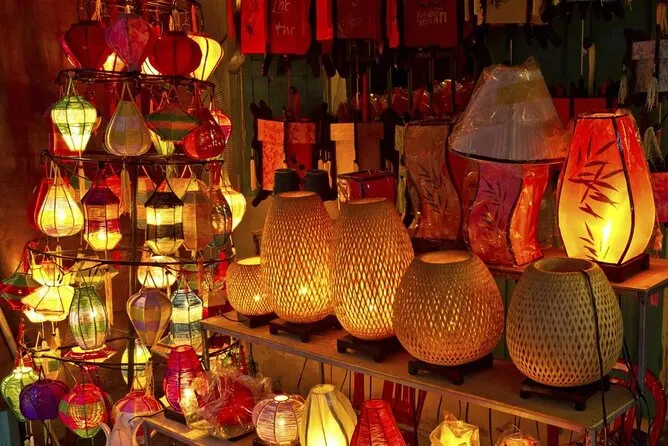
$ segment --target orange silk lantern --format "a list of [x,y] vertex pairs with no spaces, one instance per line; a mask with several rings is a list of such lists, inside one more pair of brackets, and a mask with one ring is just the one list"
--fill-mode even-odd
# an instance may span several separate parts
[[197,68],[191,73],[192,77],[202,81],[206,81],[216,69],[222,60],[224,53],[223,47],[219,42],[205,34],[199,33],[191,33],[189,36],[199,47],[202,56]]
[[183,149],[185,154],[189,157],[198,160],[205,160],[217,158],[221,155],[225,149],[225,137],[221,128],[212,116],[209,110],[201,104],[198,93],[194,94],[195,102],[193,109],[188,110],[200,123],[196,128],[186,135],[183,139]]
[[198,251],[206,248],[213,237],[212,228],[212,214],[207,191],[201,187],[201,182],[195,178],[191,178],[191,181],[182,200],[183,202],[183,235],[185,248],[191,251]]
[[74,24],[62,35],[60,40],[61,46],[74,66],[78,68],[97,70],[101,69],[106,61],[113,51],[107,44],[105,40],[105,30],[101,21],[85,20]]
[[224,138],[226,145],[231,135],[232,129],[232,123],[229,117],[219,108],[215,108],[212,103],[212,105],[210,108],[210,112],[212,116],[223,132]]
[[185,76],[192,72],[199,66],[202,59],[202,52],[199,45],[182,31],[167,31],[163,36],[158,39],[154,47],[153,52],[149,57],[149,62],[157,71],[166,76]]
[[569,257],[583,257],[604,264],[622,265],[641,256],[650,241],[655,221],[655,208],[648,168],[635,120],[628,110],[619,110],[612,113],[596,113],[579,115],[575,121],[570,149],[560,178],[558,211],[560,231]]
[[139,15],[133,14],[121,14],[118,20],[109,26],[105,32],[105,38],[107,43],[118,55],[126,65],[129,71],[139,71],[142,64],[149,54],[153,47],[157,38],[156,32],[150,23],[142,19]]

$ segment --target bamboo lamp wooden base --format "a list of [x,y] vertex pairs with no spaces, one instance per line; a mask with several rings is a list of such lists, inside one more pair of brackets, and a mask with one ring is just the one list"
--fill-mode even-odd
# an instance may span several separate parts
[[404,350],[396,337],[375,341],[363,340],[350,335],[347,335],[337,340],[337,351],[340,353],[346,353],[350,350],[356,351],[365,355],[373,358],[375,362],[381,363],[385,360],[387,356],[399,351]]
[[520,392],[520,396],[525,399],[535,396],[543,397],[548,399],[572,402],[576,411],[584,411],[588,400],[598,392],[602,390],[606,393],[610,388],[610,376],[606,375],[602,381],[597,381],[593,383],[576,387],[554,387],[541,384],[529,379],[524,380],[521,385]]
[[269,322],[269,332],[273,335],[278,335],[280,331],[298,336],[303,343],[309,343],[312,335],[325,332],[330,329],[340,330],[341,326],[335,316],[329,316],[324,319],[315,323],[303,324],[292,323],[280,319]]
[[418,359],[408,361],[408,373],[412,375],[418,375],[420,371],[425,371],[432,374],[444,377],[451,381],[455,385],[459,385],[463,384],[465,376],[468,374],[474,373],[481,370],[493,368],[493,354],[489,353],[481,358],[471,362],[454,366],[443,366],[427,363]]

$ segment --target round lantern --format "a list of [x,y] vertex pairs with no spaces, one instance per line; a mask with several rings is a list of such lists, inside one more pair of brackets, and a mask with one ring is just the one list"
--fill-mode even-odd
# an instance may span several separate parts
[[[137,424],[142,422],[141,417],[146,417],[160,412],[163,408],[162,404],[152,395],[143,390],[139,391],[131,391],[124,397],[117,401],[112,410],[111,414],[112,424],[120,417],[124,417],[129,423],[131,429],[133,430]],[[137,441],[139,445],[145,444],[145,430],[142,426],[137,433]]]
[[166,31],[157,41],[154,47],[153,52],[149,57],[150,64],[161,74],[165,76],[185,76],[191,73],[199,66],[202,59],[202,52],[199,45],[182,31]]
[[72,286],[69,286],[69,279],[66,284],[51,286],[43,286],[24,297],[21,301],[27,308],[24,310],[24,314],[34,323],[39,323],[48,321],[53,322],[61,321],[66,319],[69,313],[75,290]]
[[172,316],[170,322],[170,336],[171,344],[178,345],[189,345],[196,349],[201,345],[202,341],[201,322],[203,315],[203,302],[199,297],[186,286],[175,291],[171,296],[172,312]]
[[227,295],[230,305],[239,313],[246,316],[258,316],[270,314],[272,310],[269,304],[269,297],[261,277],[261,258],[257,256],[236,261],[229,266],[227,273]]
[[350,446],[405,446],[405,442],[395,420],[389,403],[383,400],[377,400],[373,399],[365,401],[362,407],[359,420],[352,437]]
[[86,149],[87,144],[96,125],[98,117],[97,110],[92,104],[85,100],[83,96],[67,95],[51,106],[51,120],[61,134],[64,141],[71,152],[80,153]]
[[158,154],[162,156],[171,156],[175,151],[175,145],[173,141],[166,141],[161,138],[158,134],[153,131],[150,131],[151,138],[155,149]]
[[212,238],[212,218],[211,209],[207,192],[200,186],[200,182],[193,178],[192,179],[183,198],[183,235],[185,248],[191,251],[198,251],[207,247]]
[[224,53],[223,47],[219,42],[205,34],[201,33],[192,33],[188,35],[198,46],[200,50],[201,59],[196,69],[192,71],[191,76],[202,81],[206,81],[216,69],[222,60]]
[[243,194],[234,189],[231,183],[228,175],[226,169],[221,169],[223,170],[220,182],[220,189],[226,201],[230,208],[232,216],[232,222],[231,231],[233,231],[237,228],[244,216],[246,209],[246,200]]
[[221,109],[215,108],[214,109],[213,104],[210,108],[210,112],[212,116],[216,122],[219,126],[224,136],[224,142],[227,144],[231,135],[232,129],[232,123],[230,119]]
[[20,392],[26,387],[39,379],[37,372],[31,367],[25,366],[21,363],[6,377],[0,382],[0,391],[7,404],[19,421],[26,421],[20,409]]
[[304,399],[298,395],[291,396],[285,395],[277,395],[272,398],[261,401],[254,407],[252,417],[253,423],[256,427],[256,433],[258,437],[267,444],[274,446],[292,445],[297,443],[299,439],[299,427],[303,421],[303,415]]
[[460,251],[448,251],[424,254],[414,259],[405,273],[399,286],[394,304],[394,326],[397,337],[407,351],[416,358],[431,364],[451,366],[467,363],[479,359],[492,351],[502,336],[504,328],[504,306],[497,286],[490,272],[478,257],[468,252]]
[[121,95],[121,100],[116,104],[116,109],[107,126],[105,133],[105,148],[111,153],[118,156],[140,156],[147,152],[151,145],[151,136],[141,111],[135,102],[130,90],[128,83],[124,83]]
[[312,388],[306,400],[304,408],[304,418],[305,422],[300,425],[300,443],[305,446],[320,445],[349,445],[357,422],[357,417],[351,404],[344,394],[339,391],[331,384],[321,384]]
[[261,244],[262,276],[271,300],[270,306],[279,317],[294,323],[310,323],[318,321],[331,314],[333,309],[330,285],[330,247],[333,234],[332,221],[318,195],[312,192],[285,192],[274,197],[267,215]]
[[80,348],[85,351],[96,350],[104,348],[107,335],[108,325],[107,317],[105,308],[95,288],[90,286],[79,286],[75,291],[69,315],[69,323],[71,331],[75,341]]
[[113,249],[117,246],[122,237],[120,225],[120,200],[107,186],[103,179],[102,181],[96,181],[86,194],[82,197],[82,202],[85,218],[85,223],[83,232],[84,238],[94,251],[105,251]]
[[76,68],[96,70],[100,70],[113,51],[107,44],[105,40],[105,30],[101,21],[85,20],[74,24],[61,36],[60,43],[68,58]]
[[145,203],[147,221],[146,230],[146,242],[149,247],[155,254],[162,255],[167,255],[172,254],[178,250],[183,243],[183,203],[174,193],[170,188],[163,185],[157,189]]
[[100,388],[93,384],[85,383],[74,387],[71,392],[64,396],[59,405],[59,417],[65,426],[81,438],[92,438],[101,430],[100,423],[105,423],[108,419],[106,398],[108,397]]
[[209,190],[209,201],[211,213],[212,239],[212,246],[220,248],[224,247],[229,243],[232,230],[233,216],[231,209],[223,193],[218,184],[214,183]]
[[152,50],[156,40],[157,36],[151,24],[144,20],[139,15],[133,14],[121,14],[118,19],[107,28],[105,32],[105,38],[108,45],[116,52],[126,65],[129,71],[139,71],[142,64]]
[[[598,380],[609,372],[619,356],[623,341],[623,324],[621,312],[614,291],[602,271],[596,264],[584,259],[550,258],[538,261],[528,266],[515,288],[508,312],[506,339],[511,360],[521,372],[538,383],[559,387],[573,387],[589,384]],[[599,369],[598,340],[604,369]],[[596,323],[599,330],[599,339],[596,338]]]
[[195,379],[203,376],[203,371],[196,353],[192,346],[188,345],[173,347],[168,358],[166,370],[163,379],[163,389],[167,400],[174,411],[178,412],[182,412],[180,401],[188,391],[192,392],[192,384]]
[[140,265],[138,268],[138,280],[141,285],[148,288],[167,288],[172,286],[176,281],[176,273],[171,266],[164,264],[176,263],[175,259],[171,257],[154,255],[142,261],[146,263],[155,263],[155,265]]
[[145,203],[153,192],[155,191],[155,185],[152,180],[148,175],[141,175],[137,177],[137,228],[142,229],[146,229],[146,212]]
[[72,195],[70,187],[64,181],[60,175],[56,173],[53,181],[48,187],[37,215],[37,225],[41,232],[50,237],[65,237],[74,235],[81,231],[84,223],[82,212]]
[[335,314],[345,330],[357,338],[368,340],[378,340],[390,337],[394,334],[392,319],[392,311],[397,287],[405,270],[413,257],[413,253],[409,235],[393,205],[385,198],[366,198],[358,200],[341,203],[341,210],[336,224],[333,247],[332,272],[334,307]]
[[213,118],[208,109],[201,104],[196,93],[195,108],[187,110],[201,123],[195,129],[188,133],[183,139],[183,151],[189,157],[198,160],[207,160],[219,157],[225,151],[225,137],[220,127]]
[[27,386],[21,391],[19,396],[20,404],[20,410],[27,420],[34,421],[44,421],[54,419],[58,417],[58,407],[60,402],[69,390],[66,384],[59,380],[47,379],[40,379]]
[[139,292],[130,297],[127,303],[127,311],[130,321],[135,329],[139,338],[144,345],[151,346],[155,345],[160,339],[172,315],[172,308],[171,303],[165,294],[155,288],[142,288]]
[[[146,365],[151,359],[151,353],[140,341],[135,341],[133,368],[134,368],[132,389],[145,389],[147,381],[146,370]],[[121,368],[124,381],[128,384],[129,352],[127,346],[122,355],[121,363],[124,364]]]

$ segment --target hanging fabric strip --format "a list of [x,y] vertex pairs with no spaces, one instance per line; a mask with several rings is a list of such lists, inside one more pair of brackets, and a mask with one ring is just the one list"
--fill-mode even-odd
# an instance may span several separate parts
[[268,42],[267,25],[267,2],[270,0],[241,0],[241,52],[244,54],[264,54]]
[[284,145],[284,123],[280,121],[258,120],[258,138],[262,143],[262,190],[273,190],[274,184],[274,171],[282,166],[285,158]]

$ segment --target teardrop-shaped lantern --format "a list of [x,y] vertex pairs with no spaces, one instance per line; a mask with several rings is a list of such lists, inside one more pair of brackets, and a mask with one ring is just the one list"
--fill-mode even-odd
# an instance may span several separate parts
[[59,417],[65,426],[81,438],[92,438],[101,430],[100,423],[106,422],[108,418],[106,403],[107,396],[100,388],[95,385],[90,383],[86,383],[74,387],[61,401],[59,407]]
[[0,391],[7,404],[19,421],[25,421],[25,418],[20,410],[20,393],[24,388],[38,380],[39,377],[36,371],[31,367],[20,364],[6,377],[0,383]]
[[185,248],[191,251],[198,251],[207,247],[213,236],[212,227],[212,213],[207,192],[200,186],[200,182],[195,178],[191,178],[191,181],[183,198],[183,222],[184,244]]
[[105,40],[105,29],[101,21],[85,20],[74,24],[61,36],[60,42],[63,49],[72,63],[78,68],[96,70],[100,70],[113,51],[107,44]]
[[188,133],[196,128],[199,122],[195,117],[191,115],[178,103],[169,102],[162,105],[155,111],[146,116],[146,122],[149,128],[159,136],[162,141],[181,141]]
[[159,341],[169,322],[172,314],[172,305],[166,294],[162,293],[158,288],[142,288],[139,292],[130,297],[127,303],[127,311],[130,321],[135,329],[139,338],[143,344],[150,347],[154,345]]
[[223,47],[219,42],[207,35],[202,33],[191,33],[189,36],[199,47],[202,56],[199,65],[192,73],[192,77],[202,81],[206,81],[216,69],[222,60],[224,53]]
[[188,37],[186,33],[182,31],[167,31],[163,36],[158,39],[154,47],[153,52],[149,57],[150,64],[164,76],[186,76],[195,70],[199,66],[202,59],[202,52],[199,46],[195,41]]
[[83,350],[88,351],[104,348],[108,329],[108,323],[105,308],[99,296],[94,287],[88,286],[82,286],[76,289],[69,314],[69,323],[72,334],[76,343]]
[[168,255],[177,251],[183,243],[183,202],[176,196],[167,183],[163,183],[150,197],[145,204],[147,220],[146,231],[146,242],[149,247],[155,254],[162,255]]
[[40,230],[46,235],[52,237],[65,237],[74,235],[81,231],[83,227],[83,215],[81,210],[71,194],[70,188],[66,185],[59,172],[55,172],[52,184],[49,185],[40,208],[37,214],[37,224]]
[[82,205],[84,210],[85,220],[85,224],[83,234],[85,239],[94,251],[104,251],[114,249],[120,241],[122,237],[120,226],[120,200],[106,184],[104,180],[96,181],[82,199]]
[[185,136],[183,140],[183,149],[185,154],[191,158],[198,160],[205,160],[217,158],[225,151],[225,137],[220,127],[216,122],[207,108],[200,104],[197,93],[195,96],[196,106],[189,111],[200,123],[197,127]]
[[68,392],[69,390],[66,384],[59,380],[47,379],[40,379],[27,386],[20,392],[19,399],[21,413],[30,421],[44,421],[54,419],[58,417],[58,407],[60,402]]
[[213,183],[209,191],[209,201],[211,209],[211,221],[213,236],[212,245],[216,247],[225,247],[229,242],[233,224],[233,216],[232,211],[223,193],[218,184]]
[[73,95],[67,95],[51,106],[51,120],[58,130],[70,151],[77,153],[81,153],[85,150],[89,140],[97,122],[98,115],[95,107],[81,96]]
[[129,86],[125,82],[121,95],[121,99],[118,103],[115,111],[106,129],[105,136],[105,147],[111,153],[120,156],[140,156],[147,152],[151,144],[151,138],[148,127],[139,108],[136,104],[130,92]]
[[105,38],[108,45],[116,52],[126,65],[129,71],[139,71],[142,64],[149,54],[155,44],[157,37],[154,29],[149,22],[142,19],[141,16],[134,14],[121,14],[118,20],[110,25],[105,32]]

